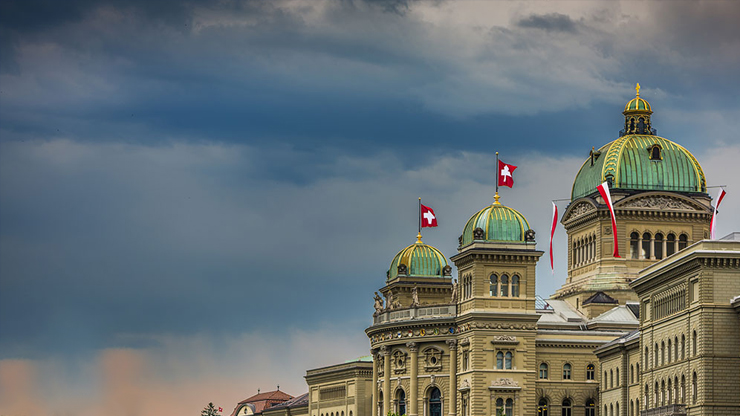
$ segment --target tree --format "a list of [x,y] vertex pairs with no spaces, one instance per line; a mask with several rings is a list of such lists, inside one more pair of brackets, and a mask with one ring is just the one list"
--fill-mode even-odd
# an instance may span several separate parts
[[216,408],[212,402],[209,402],[207,406],[202,410],[201,415],[202,416],[219,416],[218,413],[218,409]]

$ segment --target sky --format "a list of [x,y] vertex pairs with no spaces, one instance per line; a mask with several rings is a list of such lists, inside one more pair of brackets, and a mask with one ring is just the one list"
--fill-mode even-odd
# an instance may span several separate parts
[[[514,189],[503,189],[501,202],[522,211],[537,234],[538,249],[546,249],[552,199],[569,198],[573,178],[590,151],[616,138],[624,120],[621,113],[639,81],[641,97],[650,101],[658,134],[684,145],[700,160],[711,186],[728,186],[718,221],[718,236],[739,230],[740,124],[740,3],[729,1],[542,1],[207,1],[34,0],[0,2],[0,415],[126,415],[197,414],[209,401],[229,411],[243,398],[278,387],[295,396],[306,391],[304,371],[369,354],[364,329],[371,324],[372,294],[383,285],[387,268],[396,252],[416,240],[418,196],[436,211],[440,227],[424,231],[424,241],[452,256],[467,218],[493,201],[495,152],[517,167]],[[555,241],[555,274],[543,260],[537,268],[537,294],[547,298],[565,281],[565,232],[559,227]]]

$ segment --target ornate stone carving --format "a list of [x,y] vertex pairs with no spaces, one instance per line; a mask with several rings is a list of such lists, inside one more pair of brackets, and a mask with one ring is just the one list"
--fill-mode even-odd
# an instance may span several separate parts
[[391,352],[389,347],[385,345],[384,345],[379,348],[379,351],[382,356],[390,355],[390,351]]
[[407,342],[406,345],[410,352],[417,352],[418,350],[418,344],[415,342]]
[[384,307],[382,298],[379,296],[377,292],[375,292],[374,301],[374,307],[375,311],[374,316],[376,316],[383,312],[382,311]]
[[406,372],[406,354],[401,351],[396,351],[393,355],[393,359],[392,364],[393,362],[394,370],[395,374],[401,374]]
[[416,284],[415,284],[412,290],[412,302],[410,306],[414,308],[418,307],[420,304],[418,294],[418,289]]
[[448,343],[449,348],[451,351],[455,351],[457,348],[457,340],[453,339],[450,339],[446,340],[447,345]]
[[499,379],[492,381],[492,386],[497,386],[497,387],[501,386],[506,387],[517,387],[519,386],[518,382],[511,378],[499,378]]
[[517,341],[516,336],[504,335],[497,335],[499,336],[494,336],[493,340],[496,341],[511,342],[515,342]]
[[443,268],[443,276],[451,276],[452,269],[451,266],[447,265]]
[[530,242],[534,242],[535,240],[535,231],[531,229],[528,229],[525,233],[525,241]]
[[620,208],[644,208],[664,210],[665,209],[692,210],[696,208],[681,200],[664,196],[655,195],[657,196],[652,196],[634,199],[623,204],[620,204]]
[[469,379],[463,379],[460,388],[462,390],[468,390],[472,387],[471,386]]
[[398,275],[406,275],[407,273],[408,268],[407,267],[405,264],[400,264],[397,269],[398,271]]
[[458,238],[459,246],[462,246],[463,242],[463,237],[461,234]]
[[608,236],[608,235],[612,235],[612,230],[611,226],[605,226],[604,229],[604,234]]
[[577,205],[571,210],[569,215],[569,219],[581,216],[585,214],[597,210],[592,204],[583,202]]
[[484,231],[482,228],[475,228],[473,232],[473,236],[474,240],[483,240],[485,232]]
[[452,286],[452,291],[451,295],[450,304],[454,304],[456,303],[457,293],[458,286],[457,279],[455,279]]
[[430,383],[431,385],[435,385],[436,379],[436,377],[433,373],[430,377]]

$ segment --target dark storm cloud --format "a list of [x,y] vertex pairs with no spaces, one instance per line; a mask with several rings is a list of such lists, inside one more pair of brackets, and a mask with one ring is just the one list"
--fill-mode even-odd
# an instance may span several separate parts
[[553,14],[541,15],[534,14],[515,22],[520,27],[542,29],[546,31],[565,32],[569,32],[573,33],[577,31],[576,24],[569,16],[557,13],[551,13]]

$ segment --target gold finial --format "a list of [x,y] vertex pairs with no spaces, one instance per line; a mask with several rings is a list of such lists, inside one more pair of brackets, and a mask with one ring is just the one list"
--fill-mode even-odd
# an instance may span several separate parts
[[497,191],[494,196],[494,205],[500,205],[499,199],[500,197]]
[[421,234],[420,231],[417,235],[417,242],[415,243],[422,244]]
[[636,97],[639,97],[640,85],[641,84],[637,83],[635,88],[636,90]]

